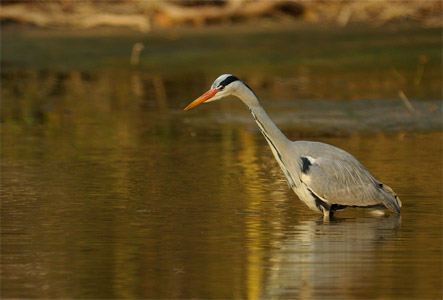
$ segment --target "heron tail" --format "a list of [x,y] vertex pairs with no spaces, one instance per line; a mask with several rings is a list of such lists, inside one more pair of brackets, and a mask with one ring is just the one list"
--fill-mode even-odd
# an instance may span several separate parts
[[388,186],[384,184],[383,183],[382,189],[385,193],[389,195],[392,200],[393,201],[388,201],[388,203],[385,203],[388,209],[389,209],[394,212],[399,213],[402,206],[402,203],[400,199],[396,193]]

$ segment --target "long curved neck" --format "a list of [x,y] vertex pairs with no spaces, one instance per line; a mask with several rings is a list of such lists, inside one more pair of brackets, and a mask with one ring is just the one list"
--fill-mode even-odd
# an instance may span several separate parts
[[235,94],[243,103],[245,103],[258,126],[260,130],[266,139],[270,146],[272,150],[278,152],[273,154],[280,156],[277,149],[289,143],[290,142],[277,126],[273,122],[269,117],[263,108],[260,104],[254,92],[249,88],[243,84],[239,84],[238,88],[236,89]]

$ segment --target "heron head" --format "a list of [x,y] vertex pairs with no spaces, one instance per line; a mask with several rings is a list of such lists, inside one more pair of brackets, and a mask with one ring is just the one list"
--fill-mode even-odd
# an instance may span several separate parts
[[216,79],[209,90],[205,93],[189,104],[184,110],[188,110],[204,102],[210,102],[219,100],[227,96],[231,95],[236,86],[235,82],[239,82],[238,78],[230,74],[223,74]]

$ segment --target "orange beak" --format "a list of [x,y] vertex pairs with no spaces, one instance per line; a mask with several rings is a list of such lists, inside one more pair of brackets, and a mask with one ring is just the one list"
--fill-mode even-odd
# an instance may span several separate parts
[[210,89],[205,93],[189,104],[184,110],[185,111],[190,109],[208,100],[214,96],[218,91],[217,89]]

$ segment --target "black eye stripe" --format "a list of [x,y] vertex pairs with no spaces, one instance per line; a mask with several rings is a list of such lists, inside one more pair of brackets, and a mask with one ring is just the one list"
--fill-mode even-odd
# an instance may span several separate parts
[[230,76],[229,76],[221,82],[220,81],[219,87],[224,87],[231,83],[235,81],[236,81],[240,80],[236,77],[232,75]]

